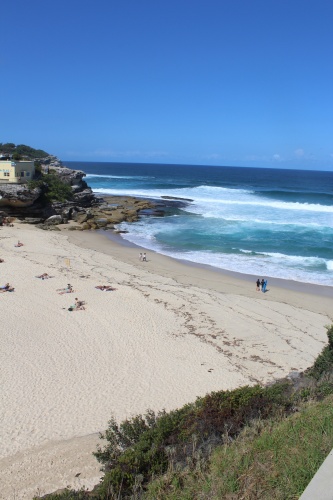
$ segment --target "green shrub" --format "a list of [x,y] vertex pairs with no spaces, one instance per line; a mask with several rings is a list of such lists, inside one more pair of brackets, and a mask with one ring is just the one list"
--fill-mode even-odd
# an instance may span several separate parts
[[32,159],[37,158],[44,158],[50,155],[44,151],[39,149],[30,148],[32,147],[25,145],[21,144],[23,145],[16,145],[15,150],[19,155],[27,157]]
[[163,474],[168,468],[170,461],[170,448],[172,452],[172,460],[183,467],[190,462],[197,463],[197,457],[193,453],[195,448],[201,449],[199,455],[203,457],[208,454],[210,447],[205,445],[213,439],[216,444],[224,441],[226,432],[228,437],[237,435],[243,427],[253,419],[261,417],[265,418],[282,405],[285,410],[290,404],[284,393],[287,384],[275,384],[274,386],[263,388],[259,386],[245,387],[231,391],[222,391],[213,393],[198,399],[195,403],[169,413],[161,412],[157,415],[149,410],[145,416],[139,415],[123,422],[119,426],[114,419],[110,420],[108,429],[101,437],[107,440],[107,444],[103,449],[99,448],[95,455],[100,462],[104,464],[106,474],[99,491],[105,491],[111,486],[115,492],[121,490],[125,496],[130,494],[138,476],[142,477],[143,487],[153,477]]
[[14,154],[13,152],[12,158],[14,161],[18,161],[22,160],[22,155],[17,152],[15,152]]
[[190,414],[187,423],[187,427],[190,433],[199,435],[207,438],[213,434],[222,434],[227,433],[229,437],[235,436],[240,430],[245,425],[252,420],[258,418],[266,418],[276,410],[282,406],[285,411],[291,404],[286,394],[290,383],[277,383],[269,387],[262,387],[258,385],[251,387],[247,386],[231,391],[225,391],[213,392],[198,402],[198,407],[196,411]]
[[100,436],[109,442],[103,449],[99,448],[95,455],[98,460],[104,464],[106,474],[101,489],[105,489],[105,484],[117,491],[121,488],[125,491],[130,491],[135,483],[138,476],[142,476],[145,481],[149,480],[153,474],[161,474],[166,470],[168,463],[167,455],[164,447],[170,434],[174,431],[181,411],[167,413],[163,411],[156,414],[149,409],[144,416],[139,415],[127,420],[118,425],[113,417],[109,422],[109,427],[105,433]]
[[61,180],[56,174],[52,173],[43,175],[37,180],[32,180],[28,182],[29,189],[33,189],[37,187],[42,189],[42,193],[41,200],[44,204],[50,203],[55,201],[62,202],[73,199],[73,192],[71,186],[61,181]]
[[42,174],[41,162],[40,161],[36,161],[34,162],[35,170],[35,177],[37,178],[41,176]]
[[333,325],[329,326],[331,327],[327,327],[328,345],[324,347],[321,353],[314,362],[313,366],[306,370],[305,374],[318,380],[319,380],[324,373],[333,370]]
[[[5,144],[0,143],[0,151],[6,154],[12,154],[14,159],[18,160],[24,157],[31,159],[38,158],[44,158],[50,155],[46,152],[39,149],[35,149],[29,146],[23,145],[17,145],[17,146],[13,143],[3,143]],[[18,155],[18,157],[14,158],[14,155]]]
[[72,199],[73,193],[70,185],[64,183],[57,175],[53,174],[47,174],[43,176],[43,182],[47,185],[47,189],[45,195],[45,200],[48,202],[56,201],[63,202]]

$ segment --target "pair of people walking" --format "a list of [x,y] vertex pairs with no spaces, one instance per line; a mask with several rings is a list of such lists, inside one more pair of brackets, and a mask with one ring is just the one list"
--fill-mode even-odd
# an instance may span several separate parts
[[267,284],[267,280],[262,279],[261,281],[260,281],[259,277],[256,282],[256,290],[259,291],[265,292],[266,290]]
[[139,256],[139,260],[144,262],[148,262],[147,261],[146,253],[140,253]]

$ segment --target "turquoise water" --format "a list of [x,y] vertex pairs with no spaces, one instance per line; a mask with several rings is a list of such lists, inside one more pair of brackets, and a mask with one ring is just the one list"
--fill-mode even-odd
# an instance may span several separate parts
[[88,174],[86,180],[90,187],[98,194],[130,195],[160,200],[162,196],[174,196],[194,200],[182,208],[169,209],[166,217],[142,217],[138,223],[123,223],[120,228],[129,231],[123,237],[134,243],[170,256],[233,271],[251,274],[257,277],[276,277],[304,282],[333,286],[333,172],[320,172],[288,170],[223,167],[143,164],[66,162],[69,167],[83,170]]

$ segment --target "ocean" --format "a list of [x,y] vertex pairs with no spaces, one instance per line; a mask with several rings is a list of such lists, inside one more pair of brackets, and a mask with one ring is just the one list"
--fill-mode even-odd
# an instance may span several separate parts
[[122,223],[120,229],[129,231],[121,236],[130,242],[151,250],[176,258],[228,270],[252,275],[256,277],[274,277],[329,286],[333,286],[333,172],[275,169],[182,165],[86,162],[63,162],[70,168],[83,170],[87,174],[86,181],[95,193],[101,195],[128,195],[161,200],[161,196],[170,196],[194,200],[183,207],[168,208],[165,218],[143,216],[137,223]]

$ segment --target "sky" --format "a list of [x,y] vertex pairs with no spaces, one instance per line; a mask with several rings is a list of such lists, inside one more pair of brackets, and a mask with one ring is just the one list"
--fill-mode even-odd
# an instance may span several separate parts
[[139,0],[5,0],[1,8],[1,30],[0,61],[1,67],[0,100],[1,110],[0,141],[28,145],[55,155],[64,161],[100,161],[226,165],[333,170],[333,0]]

